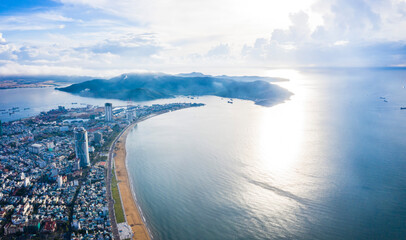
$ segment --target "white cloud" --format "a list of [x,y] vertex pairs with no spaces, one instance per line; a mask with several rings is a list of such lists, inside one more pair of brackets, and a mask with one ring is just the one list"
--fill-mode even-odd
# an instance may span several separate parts
[[160,0],[125,0],[121,1],[105,0],[60,0],[63,6],[41,12],[4,14],[0,19],[0,55],[0,63],[3,73],[20,71],[38,73],[44,72],[40,68],[60,70],[57,74],[63,74],[67,68],[72,73],[80,74],[93,72],[100,74],[144,69],[154,71],[211,71],[215,74],[222,74],[223,69],[241,69],[245,67],[310,66],[319,66],[354,65],[358,66],[401,65],[406,63],[405,56],[406,31],[400,31],[406,28],[406,2],[399,0],[378,1],[372,0],[331,0],[327,1],[311,0],[302,1],[290,0],[276,2],[267,0],[242,1],[238,0],[176,0],[172,1]]
[[5,43],[6,42],[5,37],[4,39],[1,32],[0,35],[0,43]]

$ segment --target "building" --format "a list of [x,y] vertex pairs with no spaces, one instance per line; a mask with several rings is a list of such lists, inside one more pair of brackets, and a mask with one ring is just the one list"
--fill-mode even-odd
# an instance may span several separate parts
[[38,154],[40,153],[42,146],[41,144],[32,144],[28,149],[31,153]]
[[95,132],[94,135],[94,142],[97,144],[101,144],[99,145],[103,144],[103,137],[102,133],[98,132]]
[[135,118],[135,111],[132,109],[128,109],[127,107],[126,114],[127,119],[131,124],[132,120],[133,122]]
[[24,181],[24,187],[26,187],[30,186],[31,182],[30,183],[30,178],[29,177],[25,177],[23,181]]
[[80,169],[80,160],[78,159],[74,159],[73,166],[73,171],[81,170]]
[[57,224],[56,221],[51,220],[47,220],[49,221],[46,221],[42,231],[45,232],[55,232],[57,228]]
[[105,121],[110,122],[113,120],[112,105],[112,103],[105,103]]
[[58,188],[61,188],[63,185],[63,181],[62,176],[58,176],[57,180]]
[[78,127],[80,128],[75,128],[74,137],[75,135],[75,148],[76,158],[78,158],[80,162],[80,166],[82,167],[86,167],[90,166],[90,161],[88,147],[88,138],[87,131],[82,127]]
[[37,219],[34,219],[30,220],[26,223],[24,228],[24,232],[31,233],[35,233],[39,232],[41,226],[40,222],[41,221]]
[[4,234],[7,235],[15,234],[19,232],[23,232],[23,227],[20,227],[10,223],[9,223],[4,226]]

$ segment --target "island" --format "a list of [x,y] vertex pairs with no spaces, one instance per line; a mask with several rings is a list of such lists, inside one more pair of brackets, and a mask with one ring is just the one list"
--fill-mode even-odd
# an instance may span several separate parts
[[[271,106],[281,103],[289,99],[292,93],[287,90],[260,77],[241,77],[213,76],[194,73],[173,75],[160,73],[134,73],[132,74],[125,74],[109,79],[95,79],[78,83],[65,87],[55,89],[85,97],[104,98],[118,99],[128,101],[144,101],[168,98],[173,98],[177,96],[202,96],[209,95],[227,98],[234,98],[254,101],[256,105]],[[271,79],[275,81],[282,81],[285,79]]]

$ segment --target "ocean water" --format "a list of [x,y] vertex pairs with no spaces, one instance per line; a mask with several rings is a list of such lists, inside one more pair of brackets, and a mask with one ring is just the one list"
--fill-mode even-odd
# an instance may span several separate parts
[[[52,87],[45,88],[27,88],[5,89],[0,89],[0,110],[6,110],[4,111],[0,111],[0,120],[4,122],[16,120],[36,115],[43,111],[47,111],[58,108],[58,106],[64,106],[67,108],[77,108],[84,107],[88,104],[96,106],[103,106],[107,102],[113,103],[113,107],[120,106],[127,106],[128,102],[114,99],[80,97],[72,94],[56,90]],[[188,102],[197,101],[186,98],[174,98],[172,99],[167,99],[150,101],[136,102],[131,102],[131,104],[140,105],[149,105],[159,103],[184,102]],[[9,110],[14,107],[18,107],[19,111],[9,115]]]
[[[269,70],[266,75],[290,78],[290,82],[278,83],[295,94],[290,100],[270,108],[258,106],[248,101],[234,100],[234,104],[228,104],[226,99],[214,97],[202,97],[193,101],[206,103],[205,107],[186,109],[157,116],[141,123],[129,134],[127,144],[127,162],[137,200],[154,239],[370,239],[406,239],[406,110],[399,110],[402,106],[406,107],[406,71],[390,69],[326,69],[301,71],[287,70]],[[8,121],[31,116],[58,106],[77,107],[82,103],[103,106],[105,102],[111,102],[116,106],[126,106],[126,102],[108,99],[83,98],[49,88],[0,90],[0,110],[20,106],[20,112],[12,115],[0,114],[0,120]],[[137,103],[145,104],[192,101],[186,98]]]
[[140,123],[129,133],[127,141],[127,162],[137,200],[154,239],[184,240],[189,239],[406,239],[406,110],[400,110],[400,106],[406,106],[406,71],[390,69],[327,69],[299,71],[269,71],[270,76],[288,77],[292,81],[280,84],[296,94],[288,101],[270,108],[258,106],[248,101],[234,100],[234,104],[227,103],[228,98],[206,97],[200,99],[207,106],[167,113]]

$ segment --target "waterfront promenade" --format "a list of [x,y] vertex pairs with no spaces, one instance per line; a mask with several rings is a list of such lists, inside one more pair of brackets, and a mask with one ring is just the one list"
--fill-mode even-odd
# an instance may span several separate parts
[[117,179],[124,210],[125,215],[127,223],[131,228],[134,234],[133,239],[144,240],[149,240],[151,239],[142,218],[132,194],[131,187],[128,174],[126,167],[126,151],[125,147],[127,135],[134,125],[133,123],[131,126],[126,129],[120,137],[115,146],[115,151],[114,149],[115,157],[114,155],[116,177]]

